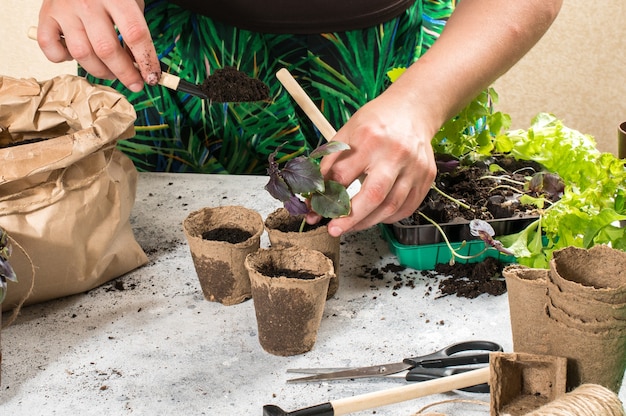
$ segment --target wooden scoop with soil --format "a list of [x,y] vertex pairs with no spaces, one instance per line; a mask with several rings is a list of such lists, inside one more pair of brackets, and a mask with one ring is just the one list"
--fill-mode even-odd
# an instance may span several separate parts
[[215,70],[213,74],[208,76],[202,84],[194,84],[184,80],[167,72],[167,67],[161,62],[162,75],[159,84],[171,89],[189,94],[215,102],[243,102],[264,101],[269,100],[269,87],[258,79],[249,77],[248,75],[230,66]]
[[[233,67],[225,67],[221,69],[217,69],[213,74],[208,76],[203,83],[199,85],[186,81],[175,75],[169,73],[166,64],[160,63],[162,72],[158,83],[163,86],[170,89],[186,93],[215,102],[241,102],[264,101],[269,100],[269,87],[258,79],[252,78]],[[37,40],[37,26],[32,26],[28,29],[27,36],[33,40]]]

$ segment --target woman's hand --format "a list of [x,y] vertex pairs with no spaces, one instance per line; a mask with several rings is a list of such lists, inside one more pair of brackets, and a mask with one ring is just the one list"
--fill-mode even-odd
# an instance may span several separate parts
[[[132,91],[140,91],[143,87],[144,82],[155,86],[161,75],[160,67],[151,36],[143,14],[144,2],[140,0],[43,0],[40,11],[37,37],[41,50],[51,62],[60,62],[74,59],[88,72],[97,77],[111,79],[117,78]],[[123,45],[119,42],[116,26],[124,41]]]
[[[518,61],[544,34],[558,14],[562,0],[527,0],[523,1],[479,0],[464,0],[458,4],[441,35],[434,45],[381,95],[364,106],[341,128],[333,139],[348,143],[352,149],[323,157],[322,172],[329,179],[335,180],[346,186],[362,175],[366,175],[360,190],[352,199],[352,212],[346,217],[334,219],[328,224],[329,234],[336,236],[348,231],[357,231],[377,224],[397,221],[413,213],[426,195],[436,175],[436,166],[430,141],[445,121],[452,117],[476,96]],[[320,218],[312,213],[306,218],[311,224]]]
[[[407,99],[408,96],[390,88],[387,92],[364,106],[339,130],[333,140],[343,141],[350,146],[349,150],[328,155],[323,158],[321,168],[326,179],[334,180],[347,186],[361,176],[365,175],[359,191],[352,199],[351,212],[348,216],[332,220],[329,226],[329,234],[337,236],[348,231],[362,230],[378,223],[390,223],[408,216],[416,209],[428,192],[436,174],[436,167],[430,140],[436,131],[426,123],[420,123],[421,119]],[[308,220],[313,223],[320,218],[310,214]]]

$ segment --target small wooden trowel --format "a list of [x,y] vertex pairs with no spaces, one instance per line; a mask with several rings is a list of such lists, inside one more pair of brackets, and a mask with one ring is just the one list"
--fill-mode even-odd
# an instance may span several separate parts
[[[167,72],[168,68],[165,64],[161,63],[161,68],[162,72],[158,84],[175,91],[186,93],[203,99],[207,99],[213,102],[241,102],[264,101],[269,100],[269,87],[261,81],[257,79],[249,77],[244,73],[232,67],[226,67],[222,69],[218,69],[201,84],[195,84]],[[28,30],[28,37],[33,40],[37,40],[37,26],[31,26]]]

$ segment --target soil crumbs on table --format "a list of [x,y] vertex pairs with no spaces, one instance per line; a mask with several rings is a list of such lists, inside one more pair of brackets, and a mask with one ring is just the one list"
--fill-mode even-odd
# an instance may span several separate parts
[[[506,293],[506,284],[502,272],[505,264],[494,258],[489,257],[481,262],[471,263],[438,264],[434,270],[421,272],[428,278],[439,279],[438,286],[439,293],[436,298],[452,295],[473,299],[483,294],[498,296]],[[416,278],[422,276],[417,270],[413,273],[406,274],[406,270],[412,270],[400,265],[391,263],[381,268],[365,268],[365,274],[360,277],[369,278],[373,281],[385,279],[389,273],[393,274],[393,293],[403,287],[416,288],[415,282]],[[428,286],[427,295],[432,291],[432,286]]]

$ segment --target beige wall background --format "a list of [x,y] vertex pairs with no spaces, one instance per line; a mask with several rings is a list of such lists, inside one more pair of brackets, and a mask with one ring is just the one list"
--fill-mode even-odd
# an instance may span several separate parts
[[[600,150],[617,153],[617,126],[626,119],[626,3],[622,0],[605,0],[601,2],[590,2],[586,0],[565,0],[561,13],[550,30],[532,51],[494,84],[500,96],[498,109],[511,115],[514,128],[527,128],[533,116],[540,112],[551,112],[564,121],[567,126],[594,136]],[[76,73],[75,63],[54,64],[47,61],[35,42],[26,37],[29,26],[36,25],[41,0],[0,0],[0,11],[4,18],[0,30],[0,74],[16,77],[32,77],[42,80],[64,73]]]

